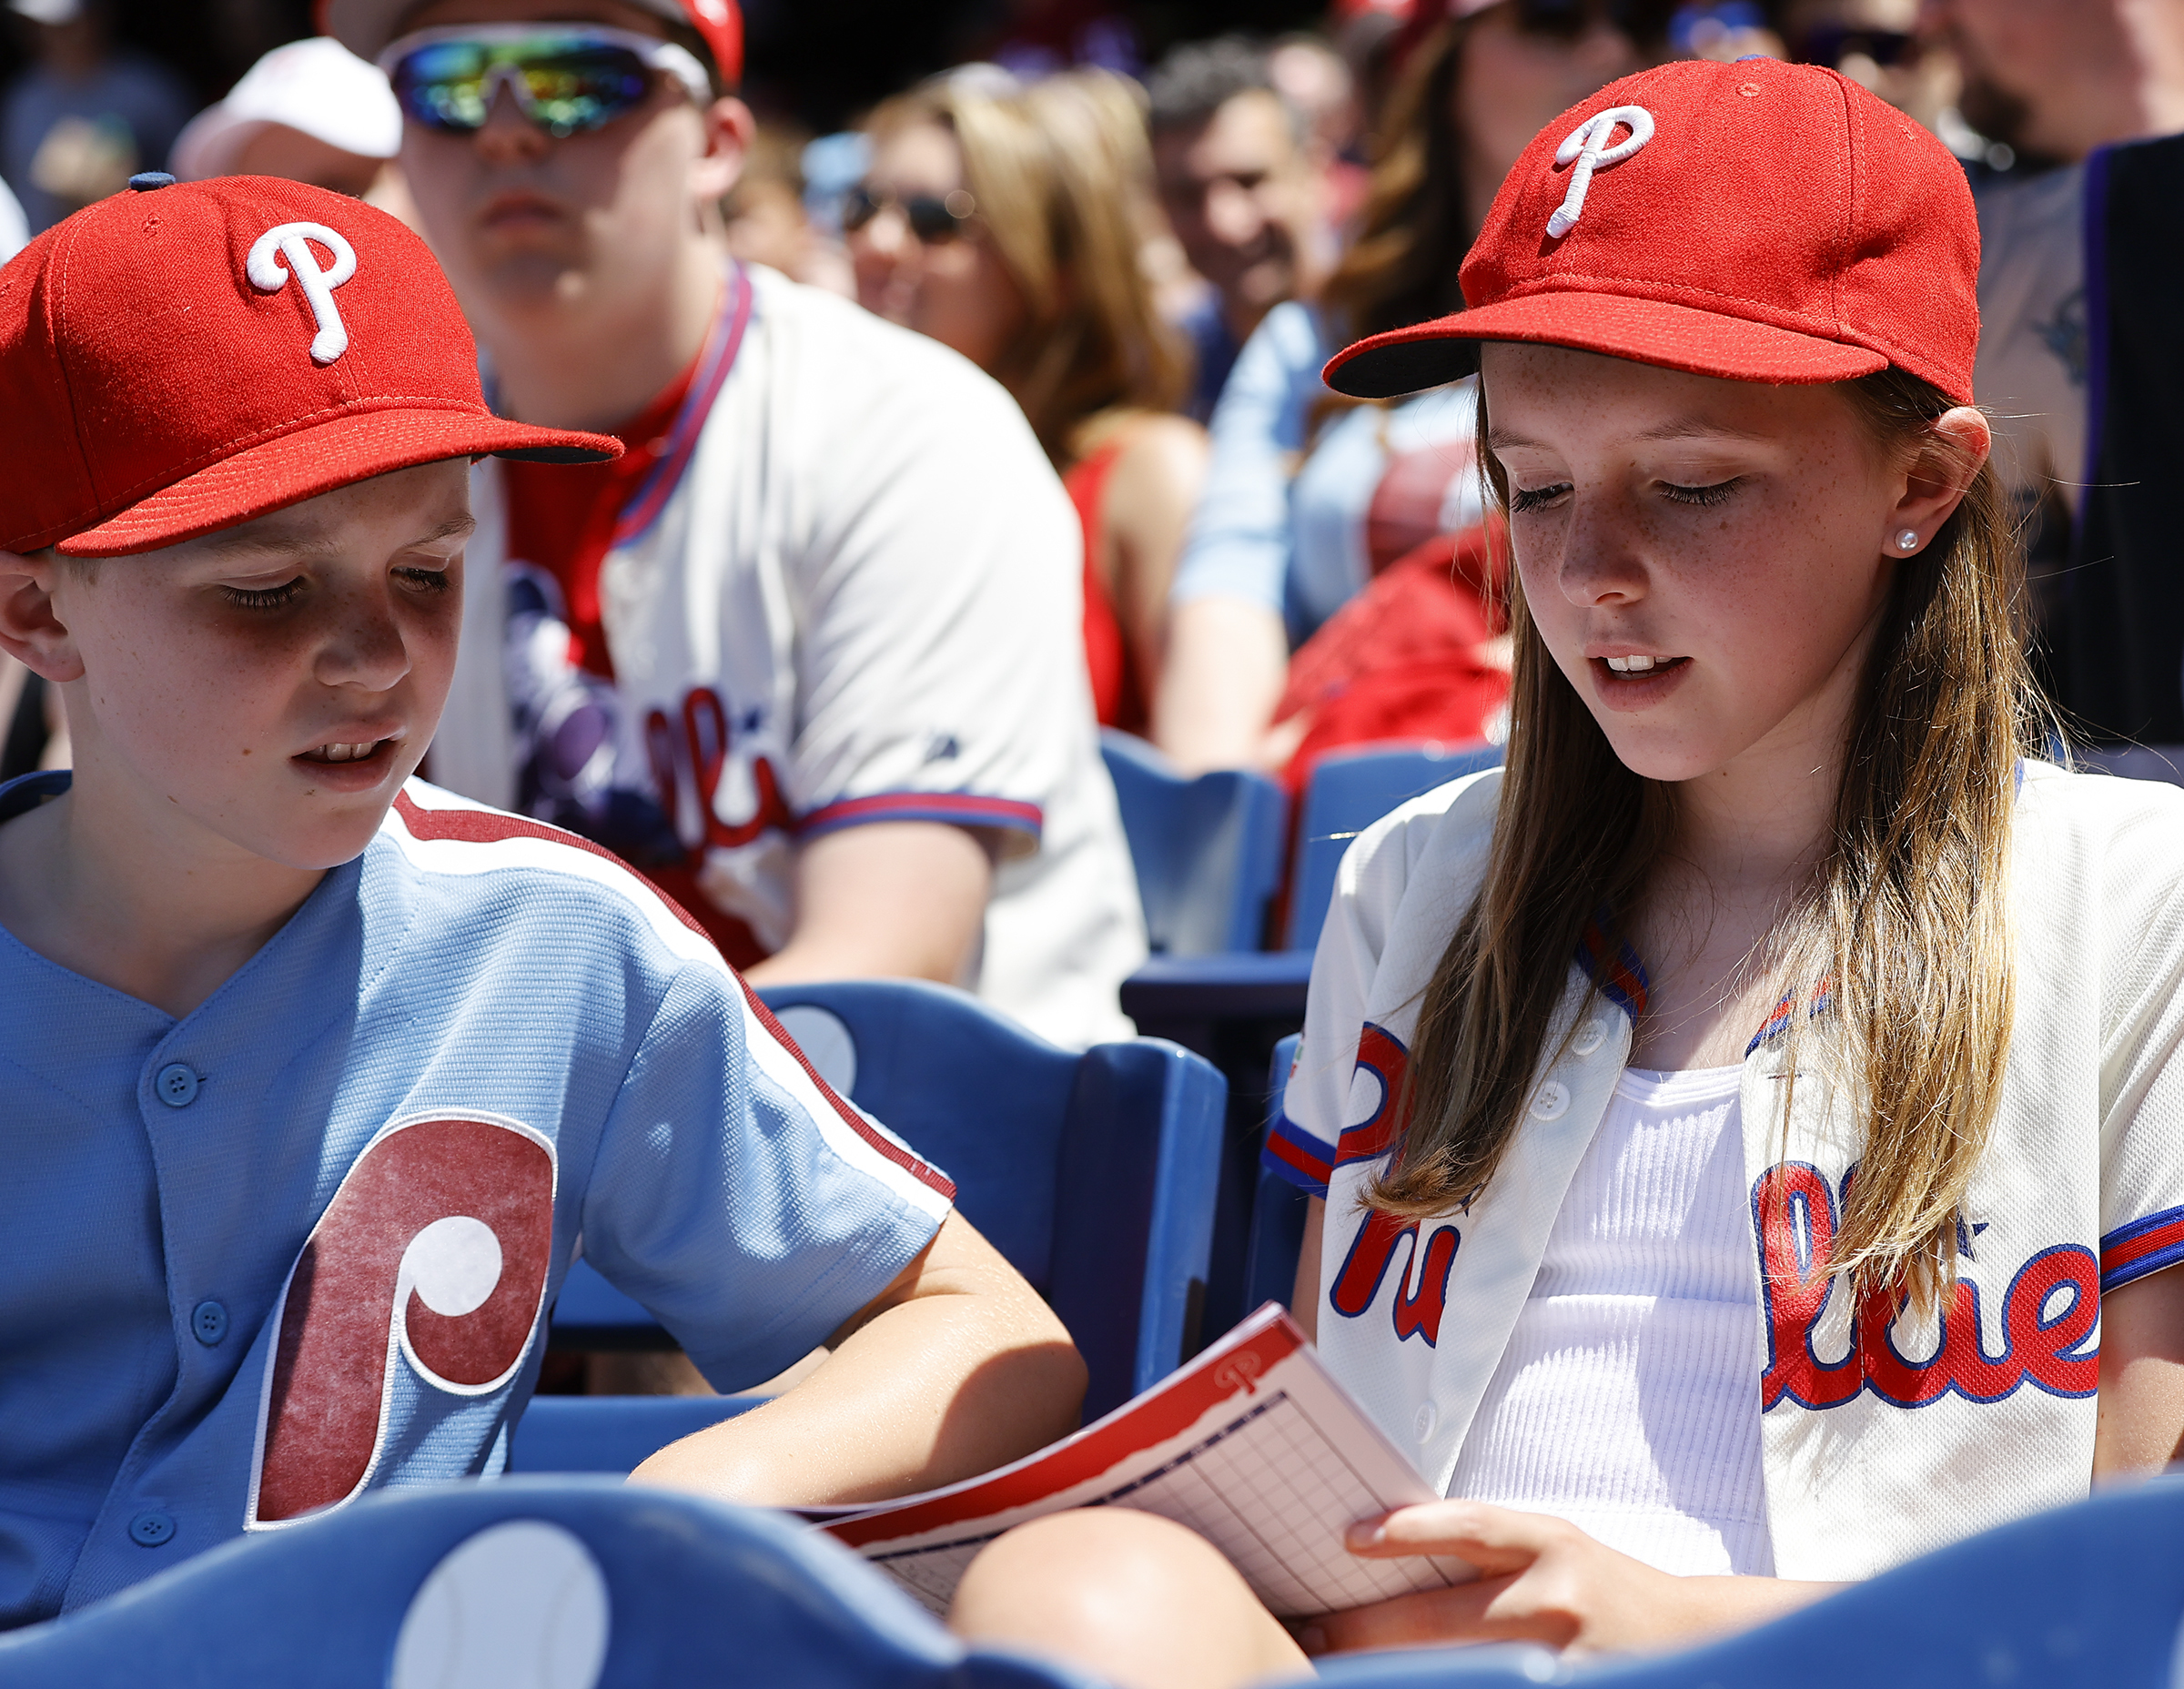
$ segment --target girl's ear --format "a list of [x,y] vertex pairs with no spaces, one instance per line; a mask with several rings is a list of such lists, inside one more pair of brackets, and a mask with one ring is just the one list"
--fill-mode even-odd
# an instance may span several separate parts
[[1970,406],[1957,406],[1937,417],[1906,471],[1904,494],[1893,509],[1880,550],[1886,555],[1900,557],[1922,551],[1955,511],[1992,451],[1992,433],[1986,415]]
[[50,551],[26,556],[0,551],[0,648],[50,683],[64,683],[81,678],[86,672],[73,637],[56,613],[52,594],[57,573],[67,567]]

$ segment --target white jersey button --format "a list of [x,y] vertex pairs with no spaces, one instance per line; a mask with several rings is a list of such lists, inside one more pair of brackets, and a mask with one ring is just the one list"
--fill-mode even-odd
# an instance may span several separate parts
[[1414,1428],[1417,1440],[1422,1444],[1431,1439],[1438,1424],[1438,1411],[1435,1404],[1430,1401],[1419,1405],[1414,1417]]
[[1538,1088],[1530,1106],[1530,1112],[1535,1118],[1543,1121],[1551,1121],[1561,1118],[1567,1110],[1571,1098],[1569,1087],[1559,1081],[1548,1080]]
[[1588,1057],[1598,1051],[1606,1040],[1608,1028],[1605,1021],[1602,1017],[1595,1016],[1587,1020],[1577,1029],[1571,1047],[1573,1054],[1579,1057]]

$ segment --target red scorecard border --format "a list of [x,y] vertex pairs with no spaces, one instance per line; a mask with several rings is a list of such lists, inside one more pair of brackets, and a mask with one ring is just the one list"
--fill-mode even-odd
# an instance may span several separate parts
[[866,1514],[824,1525],[824,1530],[849,1546],[859,1548],[978,1520],[1037,1502],[1108,1472],[1129,1457],[1184,1432],[1226,1399],[1257,1393],[1259,1378],[1305,1346],[1302,1330],[1285,1313],[1255,1337],[1228,1350],[1212,1351],[1145,1396],[1026,1463],[970,1486],[884,1512]]

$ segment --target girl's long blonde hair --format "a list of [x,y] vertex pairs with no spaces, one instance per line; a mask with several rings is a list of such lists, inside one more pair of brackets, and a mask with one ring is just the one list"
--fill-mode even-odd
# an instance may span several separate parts
[[[2014,1008],[2007,902],[2009,828],[2020,756],[2041,753],[2049,723],[2023,651],[2024,558],[1991,468],[1981,466],[1961,504],[1922,552],[1899,563],[1852,721],[1831,834],[1808,894],[1769,950],[1791,1005],[1826,1001],[1822,1016],[1792,1007],[1786,1037],[1823,1048],[1865,1117],[1866,1137],[1828,1267],[1864,1291],[1886,1286],[1926,1307],[1954,1276],[1961,1205],[1998,1107]],[[1608,957],[1620,946],[1619,913],[1635,910],[1673,830],[1673,789],[1627,769],[1542,643],[1513,569],[1507,575],[1515,657],[1507,764],[1484,888],[1453,934],[1424,992],[1409,1067],[1399,1149],[1367,1200],[1400,1216],[1441,1212],[1489,1183],[1515,1134],[1544,1058],[1551,1021],[1589,922],[1600,921]],[[1893,369],[1841,389],[1880,449],[1896,461],[1947,446],[1930,425],[1953,401],[1926,382]],[[1488,451],[1482,390],[1479,438],[1485,473],[1504,503],[1507,483]]]
[[867,126],[875,135],[908,123],[933,122],[952,130],[959,145],[982,238],[988,239],[1026,301],[1026,322],[990,372],[1015,396],[1051,460],[1067,468],[1085,423],[1117,408],[1168,410],[1178,404],[1189,379],[1189,353],[1177,332],[1160,318],[1140,258],[1152,219],[1150,155],[1142,93],[1113,73],[1085,67],[1009,90],[962,74],[941,79],[880,106]]

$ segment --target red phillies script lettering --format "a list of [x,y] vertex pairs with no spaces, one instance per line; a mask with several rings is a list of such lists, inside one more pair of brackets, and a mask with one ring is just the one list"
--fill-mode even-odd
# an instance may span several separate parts
[[[1461,1239],[1455,1226],[1439,1226],[1420,1248],[1421,1224],[1375,1210],[1366,1218],[1330,1290],[1330,1304],[1339,1315],[1355,1319],[1369,1313],[1400,1248],[1405,1249],[1406,1266],[1399,1278],[1390,1312],[1398,1340],[1421,1335],[1429,1345],[1436,1345],[1451,1266]],[[1366,1023],[1360,1034],[1355,1071],[1371,1075],[1380,1087],[1376,1105],[1368,1118],[1341,1131],[1335,1166],[1381,1158],[1394,1147],[1399,1132],[1397,1115],[1407,1066],[1407,1050],[1399,1039],[1377,1025]]]
[[1377,1160],[1393,1148],[1398,1133],[1396,1115],[1407,1067],[1407,1050],[1398,1039],[1379,1026],[1366,1022],[1361,1030],[1354,1072],[1370,1074],[1379,1085],[1379,1098],[1369,1118],[1342,1130],[1334,1164],[1338,1167],[1362,1160]]
[[689,693],[682,701],[680,735],[665,713],[657,709],[648,714],[645,732],[648,756],[669,823],[681,832],[685,769],[695,787],[695,806],[702,822],[702,837],[691,852],[693,861],[707,848],[734,849],[752,843],[768,829],[790,829],[794,820],[780,794],[776,774],[770,761],[763,756],[753,761],[752,776],[756,802],[752,816],[743,823],[731,825],[719,815],[716,799],[733,741],[727,713],[717,692],[703,686]]
[[2086,1397],[2098,1389],[2098,1345],[2082,1349],[2096,1329],[2099,1309],[2098,1259],[2082,1246],[2058,1245],[2038,1252],[2018,1268],[2003,1299],[2003,1353],[1992,1356],[1984,1346],[1979,1286],[1961,1276],[1946,1300],[1936,1351],[1926,1360],[1908,1360],[1897,1347],[1894,1327],[1906,1305],[1902,1296],[1879,1288],[1863,1294],[1855,1315],[1855,1344],[1840,1360],[1823,1361],[1814,1345],[1814,1338],[1835,1284],[1827,1272],[1839,1218],[1838,1195],[1822,1172],[1806,1163],[1785,1163],[1766,1170],[1753,1188],[1771,1355],[1763,1382],[1763,1411],[1785,1400],[1814,1410],[1840,1406],[1869,1390],[1882,1400],[1901,1407],[1921,1407],[1952,1393],[1978,1403],[2002,1400],[2027,1383],[2058,1397]]
[[1421,1223],[1375,1210],[1367,1216],[1331,1288],[1330,1300],[1337,1314],[1357,1319],[1370,1311],[1399,1249],[1405,1247],[1406,1265],[1400,1274],[1391,1310],[1392,1323],[1399,1341],[1422,1335],[1428,1346],[1436,1345],[1451,1267],[1461,1239],[1455,1226],[1437,1226],[1420,1250]]
[[399,1342],[430,1382],[460,1394],[480,1394],[507,1381],[522,1359],[541,1313],[551,1252],[554,1166],[542,1142],[509,1126],[461,1118],[418,1122],[385,1135],[353,1166],[303,1248],[276,1315],[278,1334],[262,1430],[254,1519],[264,1523],[286,1520],[345,1501],[366,1481],[379,1448],[390,1351]]

